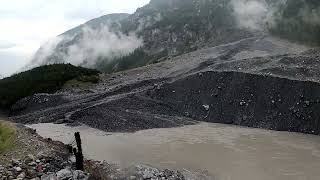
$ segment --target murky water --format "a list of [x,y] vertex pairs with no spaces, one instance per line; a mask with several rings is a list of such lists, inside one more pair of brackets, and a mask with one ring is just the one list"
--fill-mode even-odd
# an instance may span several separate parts
[[76,130],[81,132],[86,157],[97,160],[106,160],[126,166],[135,163],[148,164],[157,167],[196,170],[207,170],[215,179],[224,180],[313,180],[320,179],[320,136],[307,135],[295,133],[269,131],[260,129],[253,129],[226,125],[202,123],[201,124],[169,129],[156,129],[140,131],[132,134],[113,133],[113,134],[100,131],[85,126],[72,128],[63,125],[45,124],[31,125],[31,127],[36,129],[40,135],[64,142],[68,143]]

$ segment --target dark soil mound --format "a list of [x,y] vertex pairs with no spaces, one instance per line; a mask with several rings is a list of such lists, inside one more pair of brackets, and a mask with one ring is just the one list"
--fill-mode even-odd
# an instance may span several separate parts
[[248,74],[236,72],[203,72],[169,84],[164,85],[161,89],[152,91],[149,96],[157,100],[175,107],[181,114],[196,119],[209,122],[224,123],[286,131],[291,131],[316,134],[320,134],[320,84],[312,82],[297,81],[274,77]]

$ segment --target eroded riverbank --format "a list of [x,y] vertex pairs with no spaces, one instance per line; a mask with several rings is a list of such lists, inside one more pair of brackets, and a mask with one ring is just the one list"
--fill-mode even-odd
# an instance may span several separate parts
[[187,169],[193,171],[206,171],[215,178],[221,180],[267,180],[271,179],[278,180],[313,180],[320,176],[320,136],[315,136],[296,133],[268,131],[268,130],[255,129],[226,125],[206,123],[200,123],[200,124],[168,129],[155,129],[139,131],[135,133],[108,133],[84,126],[78,127],[68,127],[63,125],[47,124],[41,124],[31,125],[30,127],[35,128],[41,136],[48,137],[67,143],[70,139],[74,131],[80,131],[82,135],[85,154],[87,158],[99,160],[105,160],[125,166],[133,164],[147,164],[160,168]]

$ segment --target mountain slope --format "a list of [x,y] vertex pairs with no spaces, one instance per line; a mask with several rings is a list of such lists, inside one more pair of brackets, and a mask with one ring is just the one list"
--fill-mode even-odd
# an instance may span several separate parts
[[138,9],[136,13],[123,21],[123,31],[128,32],[141,28],[138,34],[144,37],[144,49],[152,54],[165,50],[167,50],[168,55],[175,55],[194,50],[200,47],[213,45],[230,42],[250,35],[244,34],[248,31],[241,31],[235,25],[235,20],[232,14],[232,8],[229,3],[229,1],[216,0],[212,1],[176,0],[166,0],[162,1],[158,0],[152,0],[149,4],[142,8]]
[[67,31],[60,35],[61,36],[70,36],[70,37],[78,35],[82,33],[82,29],[86,26],[88,26],[93,29],[98,29],[106,25],[109,26],[113,26],[113,24],[122,20],[128,17],[129,15],[130,14],[122,13],[118,13],[120,14],[115,14],[105,15],[98,18],[93,19],[89,21],[82,25],[76,27]]
[[108,73],[120,71],[162,61],[178,55],[206,47],[210,47],[239,40],[245,38],[268,33],[294,41],[315,45],[319,44],[320,18],[318,1],[310,0],[291,0],[285,1],[265,0],[156,0],[151,0],[150,3],[139,9],[133,14],[113,14],[100,17],[64,33],[52,42],[46,43],[36,54],[29,67],[33,67],[39,65],[66,62],[86,67],[95,68]]
[[[50,48],[44,46],[37,52],[31,65],[67,62],[88,67],[98,68],[102,70],[118,71],[118,60],[130,54],[136,56],[134,50],[140,47],[144,54],[142,58],[147,59],[143,62],[139,66],[156,61],[160,59],[164,59],[204,47],[231,42],[252,36],[252,32],[237,27],[229,1],[221,0],[162,0],[152,0],[149,4],[139,9],[132,15],[108,15],[87,23],[62,34],[57,42],[52,43]],[[94,50],[83,46],[83,41],[90,41],[92,47],[102,42],[95,39],[101,39],[105,40],[104,51],[112,50],[109,54],[98,52],[94,54],[89,53]],[[108,46],[118,44],[119,41],[122,45],[130,44],[130,46],[125,48],[126,51],[120,47],[113,49]],[[118,37],[118,41],[107,42],[114,36]],[[87,51],[89,55],[79,57],[78,54]],[[72,53],[74,49],[81,51],[75,55]],[[95,21],[99,22],[101,26],[97,28]]]

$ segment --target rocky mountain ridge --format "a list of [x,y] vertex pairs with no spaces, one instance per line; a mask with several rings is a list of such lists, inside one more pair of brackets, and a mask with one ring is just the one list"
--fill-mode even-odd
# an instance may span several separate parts
[[140,8],[133,14],[111,14],[97,18],[61,34],[57,39],[44,45],[35,55],[29,67],[47,64],[68,62],[86,67],[95,68],[108,73],[129,69],[157,62],[199,49],[232,42],[246,38],[264,34],[271,34],[296,41],[313,44],[317,43],[317,35],[320,29],[315,19],[320,18],[317,12],[318,4],[312,1],[302,0],[295,1],[255,0],[244,1],[226,0],[151,0],[150,3]]
[[[189,0],[185,1],[177,0],[168,0],[162,1],[156,0],[152,0],[148,5],[138,9],[133,15],[121,14],[112,14],[95,19],[62,34],[58,42],[53,43],[50,52],[46,52],[47,45],[43,46],[36,54],[31,64],[41,65],[46,64],[66,62],[70,57],[70,53],[69,49],[74,45],[79,44],[85,33],[85,28],[89,28],[95,30],[100,30],[105,27],[113,33],[119,36],[131,36],[133,32],[138,38],[142,40],[141,49],[146,55],[142,56],[148,56],[147,63],[174,56],[201,48],[231,42],[254,35],[250,31],[237,27],[232,11],[229,0],[212,0],[208,1],[196,0]],[[96,61],[96,63],[89,66],[98,68],[112,66],[117,72],[116,63],[112,63],[122,56],[125,56],[129,54],[121,54],[114,57],[107,56],[103,56],[97,59],[90,59],[87,61]],[[77,64],[86,66],[86,58]]]

